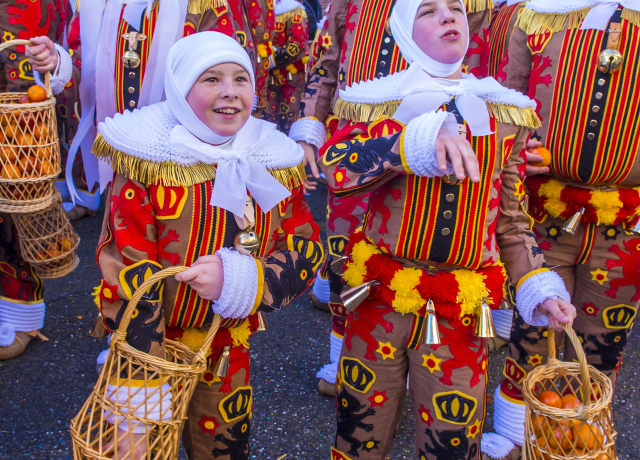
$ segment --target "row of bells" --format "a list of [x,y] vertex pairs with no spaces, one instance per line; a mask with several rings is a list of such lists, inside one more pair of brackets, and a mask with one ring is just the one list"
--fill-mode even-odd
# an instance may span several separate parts
[[[569,219],[565,223],[562,227],[562,230],[571,235],[574,235],[579,227],[582,217],[585,211],[585,207],[583,207],[578,211]],[[631,233],[640,236],[640,216],[631,228],[625,229]]]

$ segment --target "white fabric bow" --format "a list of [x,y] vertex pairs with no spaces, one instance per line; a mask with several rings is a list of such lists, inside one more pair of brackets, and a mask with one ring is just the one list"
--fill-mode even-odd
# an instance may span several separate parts
[[[217,171],[210,205],[224,208],[242,219],[244,215],[246,199],[248,190],[264,212],[271,209],[290,195],[288,189],[272,176],[261,163],[256,160],[252,152],[256,152],[262,143],[273,139],[270,135],[275,129],[275,125],[250,117],[248,122],[231,141],[223,146],[216,146],[202,142],[182,125],[176,125],[171,132],[169,144],[172,149],[182,153],[188,153],[199,161],[208,164],[217,163]],[[257,143],[243,146],[243,137],[247,137],[247,132],[253,132],[255,137],[256,131],[263,131],[261,138]]]
[[610,19],[617,9],[618,5],[633,10],[640,11],[640,0],[619,0],[615,1],[605,0],[596,0],[596,6],[591,9],[586,16],[580,28],[582,30],[592,29],[605,30]]
[[399,84],[397,91],[404,97],[393,117],[405,124],[426,112],[437,110],[441,105],[448,102],[455,97],[456,107],[469,127],[473,136],[485,136],[492,133],[489,113],[485,101],[479,96],[485,96],[492,93],[499,93],[504,92],[504,88],[493,78],[489,77],[479,80],[472,75],[466,76],[460,80],[433,78],[417,65],[412,64]]

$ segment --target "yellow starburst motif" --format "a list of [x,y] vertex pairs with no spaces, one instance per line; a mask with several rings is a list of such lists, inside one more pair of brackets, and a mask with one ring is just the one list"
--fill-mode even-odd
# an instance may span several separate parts
[[599,268],[594,271],[591,272],[592,277],[592,281],[595,281],[602,285],[609,280],[607,274],[608,276],[608,271],[602,270]]
[[468,433],[465,437],[475,439],[475,437],[481,430],[481,425],[482,425],[479,419],[477,419],[474,424],[471,425],[467,427],[468,431]]
[[378,353],[382,356],[383,360],[386,360],[387,358],[391,359],[395,359],[394,357],[394,353],[397,349],[392,346],[391,346],[390,342],[382,343],[384,342],[379,342],[379,348],[375,351]]
[[528,360],[529,364],[533,365],[534,366],[541,364],[543,357],[537,354],[533,356],[530,356]]
[[331,37],[328,32],[326,34],[322,36],[322,46],[325,48],[327,48],[332,45],[332,41]]
[[12,33],[8,31],[4,31],[2,38],[3,43],[4,42],[9,41],[14,39],[15,37]]
[[518,181],[515,185],[514,195],[518,198],[518,202],[519,201],[524,197],[525,193],[525,188],[520,178],[518,178]]
[[425,355],[422,355],[423,359],[423,361],[422,366],[427,367],[431,374],[435,371],[440,371],[441,369],[439,365],[439,364],[442,360],[435,357],[433,353],[432,352],[429,356]]

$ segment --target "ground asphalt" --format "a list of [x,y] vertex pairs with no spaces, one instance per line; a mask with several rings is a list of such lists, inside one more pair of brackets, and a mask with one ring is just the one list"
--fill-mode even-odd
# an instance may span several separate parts
[[[91,296],[92,289],[99,284],[100,276],[95,261],[95,251],[102,220],[100,216],[79,220],[74,226],[81,239],[79,254],[82,263],[73,273],[63,278],[45,281],[47,312],[43,333],[50,338],[49,342],[33,341],[25,353],[13,360],[0,363],[0,459],[73,459],[71,439],[68,430],[69,420],[77,413],[96,381],[95,358],[106,346],[106,339],[94,339],[88,333],[96,315],[96,308]],[[286,459],[328,459],[335,428],[335,407],[333,399],[318,393],[316,371],[329,360],[328,338],[331,327],[330,313],[314,309],[306,293],[279,312],[268,315],[269,330],[255,335],[251,340],[251,381],[254,391],[251,452],[250,459],[278,459],[287,453]],[[640,374],[640,335],[635,334],[628,345],[613,404],[619,458],[640,460]],[[410,398],[406,397],[403,415],[389,459],[415,459],[413,443],[415,426]],[[485,430],[492,429],[492,395],[499,380],[505,355],[503,351],[490,354],[490,380],[487,391],[489,404]],[[309,201],[320,227],[324,228],[325,211],[324,188],[309,195]],[[183,451],[179,460],[187,459]]]

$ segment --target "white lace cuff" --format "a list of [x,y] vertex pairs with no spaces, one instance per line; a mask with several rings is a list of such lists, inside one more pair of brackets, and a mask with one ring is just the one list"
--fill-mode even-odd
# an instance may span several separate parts
[[401,141],[401,157],[403,165],[406,171],[422,177],[440,177],[444,175],[453,173],[452,165],[447,162],[447,168],[444,172],[439,168],[436,156],[436,139],[440,129],[444,128],[457,135],[457,124],[453,114],[442,111],[438,112],[428,112],[410,121],[404,130]]
[[481,438],[481,451],[493,459],[504,459],[515,447],[514,443],[499,435],[494,433],[482,433]]
[[546,300],[551,299],[555,300],[559,297],[570,303],[571,301],[570,295],[566,288],[564,282],[560,276],[556,273],[547,269],[540,269],[532,272],[524,277],[518,284],[516,296],[516,306],[523,318],[525,322],[533,326],[548,326],[548,318],[537,311],[537,306]]
[[326,131],[323,123],[311,117],[305,117],[294,122],[291,127],[288,137],[295,141],[303,141],[320,149],[326,141]]
[[[156,421],[167,421],[171,419],[172,415],[172,394],[170,385],[164,384],[165,385],[134,386],[120,385],[122,386],[108,385],[107,390],[107,396],[109,400],[119,406],[119,411],[131,415]],[[123,416],[117,416],[109,411],[106,411],[107,421],[112,424],[117,425],[120,430],[136,433],[145,433],[147,429],[145,424],[136,420],[130,420]]]
[[[55,95],[60,93],[65,89],[65,85],[71,80],[73,68],[71,57],[67,51],[61,46],[57,44],[54,44],[58,55],[58,63],[55,70],[51,75],[50,83],[52,92]],[[33,72],[35,83],[41,86],[45,86],[41,78],[39,72]]]
[[44,302],[33,304],[26,304],[4,300],[0,299],[0,346],[9,346],[15,341],[15,332],[31,332],[43,328],[46,307]]
[[244,255],[235,250],[226,248],[222,248],[215,252],[222,259],[224,274],[224,282],[222,292],[218,300],[213,302],[213,311],[226,318],[244,318],[250,314],[256,302],[256,298],[258,291],[258,268],[255,260],[252,256]]

